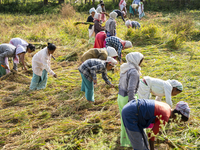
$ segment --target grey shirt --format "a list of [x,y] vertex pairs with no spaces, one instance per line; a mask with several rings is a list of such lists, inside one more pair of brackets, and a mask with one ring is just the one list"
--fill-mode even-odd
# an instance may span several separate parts
[[128,96],[128,101],[130,101],[135,99],[135,95],[137,92],[139,84],[139,75],[138,71],[134,68],[131,69],[130,69],[125,73],[120,75],[119,86],[119,93],[117,93],[124,97]]
[[14,58],[15,57],[16,47],[10,44],[1,44],[0,47],[0,63],[5,66],[6,65],[5,62],[5,58],[8,57],[13,57]]
[[116,23],[114,19],[113,18],[109,18],[106,23],[105,28],[105,29],[108,33],[109,31],[111,36],[115,36],[116,30]]

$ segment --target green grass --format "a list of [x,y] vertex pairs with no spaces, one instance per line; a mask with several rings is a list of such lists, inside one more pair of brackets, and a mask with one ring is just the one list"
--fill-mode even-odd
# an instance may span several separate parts
[[[0,14],[0,39],[1,43],[8,43],[11,38],[16,37],[20,37],[30,42],[44,45],[48,42],[53,42],[58,46],[55,54],[56,60],[52,60],[52,65],[51,67],[58,76],[57,80],[49,75],[48,81],[46,89],[39,91],[29,91],[29,87],[32,77],[31,68],[28,73],[19,69],[19,73],[11,76],[1,81],[0,88],[0,94],[1,98],[0,103],[0,149],[6,149],[18,150],[25,149],[57,149],[62,150],[66,149],[105,150],[110,149],[114,150],[123,149],[119,146],[120,128],[120,116],[117,103],[117,90],[107,87],[99,74],[98,77],[98,84],[95,88],[95,105],[88,104],[81,89],[81,76],[77,69],[80,63],[79,60],[75,61],[66,61],[67,57],[76,52],[79,58],[83,53],[94,46],[88,44],[88,25],[83,25],[73,26],[73,22],[78,21],[86,21],[88,14],[84,13],[76,13],[73,17],[66,19],[60,14],[22,15]],[[135,51],[141,52],[145,57],[144,61],[141,67],[142,76],[149,76],[166,80],[169,79],[176,79],[183,83],[184,88],[184,92],[172,98],[174,106],[179,101],[186,101],[190,105],[191,111],[191,118],[187,123],[178,125],[174,124],[167,125],[164,129],[156,142],[157,149],[200,149],[200,114],[199,67],[200,63],[199,22],[199,11],[188,11],[180,13],[166,13],[146,12],[146,17],[140,21],[142,27],[141,30],[127,29],[121,19],[117,19],[117,34],[119,38],[131,40],[133,43],[133,48],[127,49],[122,52],[123,61],[127,53]],[[188,15],[193,23],[191,28],[187,25],[191,22],[185,22],[184,27],[179,33],[174,32],[175,23],[174,19],[182,17],[182,20],[187,19]],[[113,79],[112,83],[117,85],[119,80],[119,75],[120,65],[118,64],[115,69],[115,73],[107,72]],[[32,53],[27,55],[27,62],[31,64]],[[179,42],[173,41],[176,37],[180,37],[180,34],[187,38],[178,38]],[[186,27],[190,28],[185,32]],[[133,19],[138,21],[138,17]]]

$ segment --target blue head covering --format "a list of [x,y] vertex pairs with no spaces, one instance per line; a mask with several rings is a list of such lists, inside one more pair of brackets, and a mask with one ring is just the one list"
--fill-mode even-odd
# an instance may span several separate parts
[[96,11],[94,7],[90,9],[89,11],[90,15],[93,11],[94,12],[96,13]]

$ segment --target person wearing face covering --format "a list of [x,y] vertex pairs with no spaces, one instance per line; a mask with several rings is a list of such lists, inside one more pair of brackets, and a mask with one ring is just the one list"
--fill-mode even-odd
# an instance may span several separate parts
[[140,66],[142,62],[144,57],[141,53],[137,52],[132,52],[126,55],[126,59],[127,63],[122,64],[120,68],[120,74],[119,87],[118,98],[117,100],[121,117],[121,129],[120,142],[121,146],[127,147],[131,147],[131,144],[123,124],[122,115],[121,113],[124,106],[130,101],[137,99],[135,95],[137,92],[139,84],[139,79],[141,74],[140,71],[141,70]]
[[114,58],[118,56],[116,51],[115,49],[111,47],[106,47],[108,48],[93,48],[84,53],[81,57],[81,62],[83,62],[89,59],[94,58],[100,59],[102,60],[106,60],[109,55],[110,57]]
[[2,76],[10,72],[10,69],[8,59],[9,57],[13,58],[13,62],[14,66],[13,69],[16,70],[17,70],[17,65],[15,64],[19,64],[19,58],[20,60],[21,61],[23,65],[25,70],[26,70],[25,62],[24,61],[24,57],[26,50],[20,45],[19,45],[16,47],[10,44],[1,44],[0,47],[0,61],[1,67],[0,72],[0,76]]
[[109,37],[105,39],[106,43],[106,47],[110,46],[114,48],[115,48],[115,49],[118,53],[118,58],[121,64],[121,52],[123,49],[130,48],[132,47],[132,43],[129,41],[125,41],[120,39],[120,38],[114,36],[110,36],[112,37]]
[[142,80],[141,78],[139,85],[138,94],[139,99],[149,99],[151,95],[151,93],[156,96],[156,101],[161,101],[163,95],[164,96],[165,96],[166,101],[169,106],[172,107],[173,104],[172,103],[171,96],[175,96],[183,91],[183,86],[179,81],[175,80],[169,80],[165,81],[160,79],[154,78],[148,76],[144,76]]
[[[181,117],[181,122],[185,122],[188,121],[190,113],[190,109],[187,103],[183,101],[178,102],[175,109],[172,110],[170,106],[168,104],[161,102],[145,99],[140,99],[136,100],[133,100],[126,104],[123,108],[122,113],[122,117],[125,128],[128,136],[131,142],[132,148],[135,150],[149,150],[150,146],[150,150],[154,150],[154,145],[155,137],[154,135],[158,134],[162,124],[164,125],[171,120],[171,122],[176,122],[177,116],[178,115],[182,116]],[[148,139],[144,131],[144,129],[148,127],[152,123],[154,123],[154,127],[150,130],[153,131],[148,134],[149,140],[149,145],[148,143]]]
[[107,35],[107,37],[114,36],[116,36],[116,21],[115,20],[118,14],[116,12],[112,12],[108,15],[110,15],[110,17],[107,21],[105,26],[105,30]]
[[52,71],[50,67],[52,54],[55,52],[56,48],[56,46],[52,43],[48,43],[48,46],[38,52],[33,56],[32,60],[32,64],[33,76],[30,86],[30,90],[40,90],[46,88],[47,83],[47,79],[48,75],[47,73],[49,73],[54,76],[53,77],[57,78],[57,75]]

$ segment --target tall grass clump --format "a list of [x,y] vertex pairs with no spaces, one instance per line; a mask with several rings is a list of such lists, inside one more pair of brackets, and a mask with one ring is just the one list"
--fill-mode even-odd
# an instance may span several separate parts
[[126,40],[130,40],[134,45],[142,46],[143,45],[155,44],[159,43],[159,38],[160,40],[159,32],[157,31],[160,31],[158,26],[157,26],[153,24],[149,24],[144,26],[139,29],[131,29],[133,28],[128,29],[128,30],[125,34],[125,38]]
[[72,8],[74,7],[69,4],[62,4],[61,13],[63,18],[69,18],[75,15],[76,12],[74,8]]

